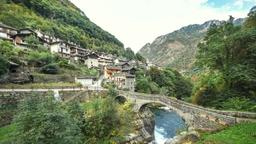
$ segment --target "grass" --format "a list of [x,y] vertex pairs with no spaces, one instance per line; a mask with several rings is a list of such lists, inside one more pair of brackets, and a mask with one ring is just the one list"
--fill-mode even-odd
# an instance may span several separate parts
[[8,125],[0,128],[0,143],[7,143],[11,141],[14,137],[13,136],[14,131],[15,133],[16,127],[14,124],[10,124],[12,125]]
[[22,84],[2,84],[1,83],[0,88],[11,89],[26,89],[24,88],[32,89],[43,88],[47,89],[54,88],[71,88],[76,87],[74,88],[81,87],[81,84],[77,83],[72,83],[60,82],[58,83],[38,83]]
[[202,134],[201,140],[196,144],[256,144],[256,123],[241,123],[243,124],[238,124],[227,128],[219,132],[213,133],[206,133]]

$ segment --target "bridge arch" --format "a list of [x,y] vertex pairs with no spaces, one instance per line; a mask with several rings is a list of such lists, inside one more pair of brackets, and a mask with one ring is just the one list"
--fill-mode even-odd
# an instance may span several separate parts
[[139,112],[146,108],[147,107],[153,106],[160,107],[166,107],[168,106],[161,103],[155,102],[146,102],[140,105],[138,105],[138,110]]
[[121,104],[123,104],[128,101],[126,97],[121,95],[119,95],[115,97],[115,101]]
[[153,105],[155,104],[161,106],[166,107],[170,110],[174,111],[176,113],[181,117],[182,117],[183,120],[187,122],[189,120],[187,116],[187,114],[186,114],[180,110],[174,107],[162,102],[158,101],[146,101],[148,102],[140,103],[141,104],[137,103],[137,111],[139,112],[141,111],[149,105]]

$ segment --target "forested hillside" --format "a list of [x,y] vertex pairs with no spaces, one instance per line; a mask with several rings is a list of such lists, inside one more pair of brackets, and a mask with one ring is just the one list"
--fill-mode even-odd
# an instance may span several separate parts
[[0,0],[0,22],[18,29],[23,28],[27,28],[38,29],[47,34],[68,41],[74,42],[81,45],[82,47],[104,52],[115,54],[121,54],[124,50],[123,45],[119,40],[109,33],[103,30],[98,26],[89,20],[84,13],[68,0]]
[[196,62],[197,66],[200,71],[195,75],[192,78],[195,84],[192,99],[194,103],[206,106],[220,109],[256,111],[256,40],[256,12],[254,7],[247,16],[249,16],[242,26],[237,26],[233,23],[235,18],[230,17],[230,19],[221,25],[212,25],[205,36],[204,41],[199,44]]

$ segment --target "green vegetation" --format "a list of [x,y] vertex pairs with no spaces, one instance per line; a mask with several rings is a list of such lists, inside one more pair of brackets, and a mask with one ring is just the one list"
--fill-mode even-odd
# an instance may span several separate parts
[[57,82],[59,83],[37,83],[25,84],[19,85],[21,84],[0,84],[0,88],[12,89],[13,88],[24,89],[28,88],[35,89],[46,88],[44,89],[55,88],[73,88],[82,87],[81,84],[75,83],[61,82]]
[[41,96],[37,95],[27,96],[19,103],[14,120],[11,124],[0,128],[0,143],[18,143],[22,144],[29,143],[54,143],[58,144],[67,143],[76,143],[74,144],[86,143],[90,144],[97,143],[118,143],[125,139],[123,138],[134,130],[131,122],[135,116],[131,109],[131,105],[127,103],[120,105],[114,101],[114,95],[108,95],[113,94],[117,92],[111,91],[106,95],[101,95],[102,99],[96,97],[90,101],[85,103],[80,103],[76,101],[71,101],[65,104],[54,100],[53,96]]
[[193,77],[195,84],[193,91],[192,101],[197,104],[209,107],[213,107],[219,109],[250,111],[256,112],[256,67],[255,63],[256,57],[256,24],[255,26],[256,18],[256,12],[250,12],[247,20],[243,26],[234,26],[232,17],[226,22],[218,26],[216,25],[212,25],[204,39],[204,42],[198,45],[199,49],[196,62],[197,66],[202,70]]
[[241,123],[243,124],[239,124],[232,126],[220,131],[220,132],[208,133],[204,133],[203,132],[201,140],[196,144],[255,144],[256,139],[256,135],[255,131],[256,127],[256,123]]
[[58,65],[54,63],[51,64],[50,64],[43,66],[40,70],[40,72],[47,74],[58,74],[60,70],[58,69],[60,69]]
[[7,60],[1,55],[0,56],[0,76],[1,76],[7,73],[9,68]]
[[146,60],[141,54],[137,53],[136,52],[135,58],[136,56],[136,60],[141,62],[146,63]]
[[11,141],[12,140],[13,140],[14,133],[16,130],[16,126],[13,124],[9,125],[8,125],[0,128],[0,142],[3,143],[7,143]]
[[60,103],[53,100],[53,97],[47,97],[31,96],[33,97],[28,97],[20,103],[19,108],[19,114],[18,112],[14,121],[17,127],[14,142],[24,144],[29,143],[54,143],[58,144],[65,143],[70,143],[72,144],[81,143],[80,129],[70,115],[62,109]]
[[191,90],[192,86],[188,80],[187,80],[180,74],[178,72],[168,68],[161,70],[155,67],[153,67],[149,70],[145,70],[141,69],[136,72],[136,91],[138,92],[156,94],[161,94],[169,96],[173,96],[179,99],[187,97],[189,97],[191,93]]
[[[49,35],[57,37],[62,39],[66,41],[71,41],[76,43],[80,45],[85,48],[93,49],[93,50],[115,54],[120,55],[124,51],[123,44],[112,35],[102,29],[87,18],[84,13],[80,10],[68,0],[61,0],[63,1],[55,0],[2,0],[0,3],[0,21],[6,24],[16,28],[24,28],[26,27],[34,29],[39,29],[45,33]],[[28,42],[34,42],[32,37]]]
[[2,75],[8,72],[9,67],[7,61],[11,61],[21,65],[28,68],[29,69],[34,71],[31,72],[37,72],[47,74],[62,74],[67,73],[75,75],[81,75],[98,76],[99,74],[97,70],[95,69],[90,69],[88,68],[84,65],[77,63],[69,63],[68,60],[64,59],[57,55],[52,54],[46,50],[46,48],[42,46],[41,48],[27,51],[28,50],[23,50],[15,47],[12,43],[5,41],[0,40],[0,56],[1,54],[0,63],[0,67],[3,67],[0,71],[0,75]]
[[85,136],[87,140],[85,141],[88,143],[104,143],[102,142],[108,143],[116,141],[116,142],[122,140],[122,136],[129,133],[130,132],[132,132],[132,126],[130,122],[134,119],[132,119],[133,114],[130,107],[129,103],[126,103],[123,107],[116,103],[113,103],[113,99],[111,98],[106,98],[104,99],[96,99],[92,102],[86,103],[83,106],[85,111],[88,118],[85,120],[86,126]]
[[135,54],[131,48],[126,48],[123,55],[124,55],[124,58],[125,56],[128,60],[132,60],[136,58],[135,55]]
[[8,42],[7,42],[0,40],[0,77],[5,74],[8,73],[9,69],[9,65],[8,61],[12,60],[13,61],[17,61],[18,58],[17,58],[19,54],[19,50],[13,48],[15,47],[12,45]]

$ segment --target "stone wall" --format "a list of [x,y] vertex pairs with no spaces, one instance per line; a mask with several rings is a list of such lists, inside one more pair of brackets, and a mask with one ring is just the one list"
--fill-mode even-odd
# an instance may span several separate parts
[[95,91],[89,90],[85,91],[81,90],[82,91],[61,91],[59,92],[60,96],[63,101],[68,101],[76,99],[77,100],[81,102],[84,102],[96,97],[103,97],[107,95],[107,91]]
[[10,124],[13,119],[13,118],[17,111],[19,101],[23,99],[24,97],[36,95],[49,95],[49,92],[0,92],[0,127],[6,125]]
[[126,140],[121,144],[147,144],[153,141],[154,141],[154,130],[155,122],[153,113],[151,112],[149,108],[146,108],[137,113],[136,117],[134,118],[134,122],[133,122],[136,128],[136,131],[128,136],[126,136]]
[[75,79],[74,77],[76,76],[68,75],[55,75],[39,74],[33,74],[35,84],[36,83],[46,83],[44,82],[51,83],[66,82],[66,83],[70,82],[71,83],[75,83]]

